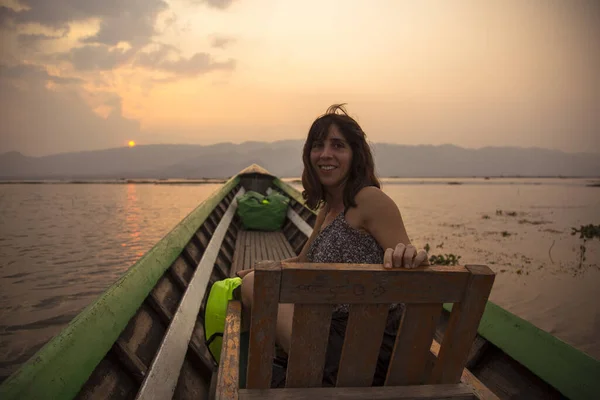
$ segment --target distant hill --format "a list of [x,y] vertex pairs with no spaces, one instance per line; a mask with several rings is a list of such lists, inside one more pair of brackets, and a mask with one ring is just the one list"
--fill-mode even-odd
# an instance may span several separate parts
[[[276,175],[283,177],[300,176],[302,169],[301,155],[303,142],[299,140],[271,142],[222,143],[208,146],[194,145],[145,145],[132,148],[118,148],[96,151],[69,153],[40,157],[29,157],[16,152],[0,154],[0,180],[35,179],[117,179],[121,178],[160,179],[177,178],[181,179],[218,178],[229,177],[252,163],[261,165]],[[586,153],[575,154],[536,148],[492,147],[477,149],[466,149],[452,145],[432,146],[415,146],[375,143],[373,149],[378,175],[382,177],[459,177],[482,176],[562,176],[595,177],[600,176],[600,154]]]

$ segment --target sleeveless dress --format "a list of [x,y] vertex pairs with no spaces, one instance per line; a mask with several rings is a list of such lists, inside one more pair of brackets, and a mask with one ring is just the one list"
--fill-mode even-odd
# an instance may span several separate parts
[[[346,220],[344,210],[335,219],[320,232],[311,245],[307,253],[308,262],[319,263],[348,263],[383,264],[384,251],[372,235],[361,231],[349,225]],[[335,386],[347,324],[349,312],[349,304],[337,304],[333,310],[322,384],[325,388]],[[402,307],[393,304],[390,308],[378,359],[374,378],[372,382],[373,386],[383,386],[386,376],[402,314]],[[272,387],[285,387],[285,372],[281,369],[274,368]]]
[[[383,264],[384,251],[373,236],[368,233],[359,230],[349,225],[345,218],[346,209],[344,212],[339,213],[334,220],[323,229],[314,240],[307,253],[307,258],[310,263],[345,263],[368,264]],[[335,305],[334,312],[349,313],[349,306],[346,304]]]

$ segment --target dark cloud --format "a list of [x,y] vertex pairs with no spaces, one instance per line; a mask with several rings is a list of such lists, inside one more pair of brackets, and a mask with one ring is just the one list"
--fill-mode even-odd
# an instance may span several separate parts
[[190,0],[191,3],[196,4],[205,4],[209,6],[210,7],[220,9],[222,10],[227,8],[236,0]]
[[129,42],[134,47],[138,47],[143,46],[149,43],[152,36],[156,35],[155,24],[157,16],[168,8],[167,4],[159,0],[147,0],[141,2],[139,1],[133,2],[142,4],[143,8],[138,9],[134,8],[118,15],[110,16],[105,17],[101,22],[100,29],[97,34],[85,39],[84,42],[89,43],[100,43],[108,45],[115,45],[121,41]]
[[0,79],[0,109],[2,113],[2,124],[0,124],[0,153],[13,150],[20,151],[28,155],[39,155],[70,151],[88,150],[122,146],[127,139],[134,138],[140,133],[139,122],[123,116],[120,97],[112,93],[102,102],[111,110],[106,118],[96,114],[85,101],[80,88],[66,86],[59,90],[50,90],[45,87],[44,72],[38,68],[23,65],[16,67],[0,67],[0,76],[27,77],[27,86],[11,84],[11,79]]
[[135,53],[134,49],[125,50],[118,48],[111,49],[104,45],[88,45],[71,49],[68,53],[64,53],[58,56],[59,59],[70,61],[75,68],[81,71],[100,70],[109,70],[129,62]]
[[10,20],[15,23],[37,23],[57,29],[61,28],[65,29],[70,22],[87,20],[93,18],[101,19],[100,29],[98,33],[86,39],[87,43],[100,43],[110,45],[114,45],[121,41],[126,41],[135,46],[141,46],[149,42],[152,36],[156,33],[154,26],[158,15],[169,7],[164,0],[100,0],[21,0],[20,3],[28,9],[17,11],[7,7],[0,7],[0,23],[5,23]]
[[[231,59],[224,62],[214,61],[209,53],[197,53],[189,58],[180,57],[174,58],[171,56],[179,52],[171,46],[163,46],[152,52],[139,54],[136,61],[136,65],[146,68],[171,73],[183,77],[188,77],[195,76],[217,70],[234,70],[236,65],[235,60]],[[169,82],[173,78],[167,78]]]
[[232,37],[220,35],[213,35],[211,39],[211,46],[214,48],[218,48],[223,49],[232,44],[235,43],[236,39]]
[[12,80],[15,79],[23,79],[29,82],[42,81],[50,81],[56,84],[72,84],[83,83],[79,78],[65,77],[61,77],[49,74],[45,68],[35,65],[21,64],[13,66],[0,65],[0,78]]
[[18,44],[21,46],[31,48],[36,48],[41,45],[48,41],[59,39],[64,36],[60,35],[52,36],[54,35],[36,34],[19,34],[17,37]]

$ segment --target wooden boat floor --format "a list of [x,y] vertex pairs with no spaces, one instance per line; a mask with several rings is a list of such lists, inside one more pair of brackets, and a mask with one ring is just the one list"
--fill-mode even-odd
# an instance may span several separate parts
[[256,262],[267,260],[278,261],[297,256],[282,231],[267,232],[263,231],[259,231],[239,230],[230,275],[234,277],[236,272],[253,267]]

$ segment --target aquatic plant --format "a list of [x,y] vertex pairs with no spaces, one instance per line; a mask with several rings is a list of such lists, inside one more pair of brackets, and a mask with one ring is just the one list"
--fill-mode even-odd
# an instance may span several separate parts
[[430,264],[450,266],[454,266],[459,264],[459,259],[460,261],[461,256],[457,256],[453,254],[446,254],[444,255],[434,255],[430,256],[429,260]]
[[[438,265],[453,266],[458,265],[459,261],[461,257],[453,254],[447,254],[443,255],[430,255],[429,260],[430,265]],[[428,242],[424,247],[425,250],[428,254],[431,248]],[[440,249],[443,245],[443,241],[441,245],[435,246]]]
[[589,225],[582,225],[579,229],[575,228],[571,228],[572,230],[571,235],[579,234],[580,239],[582,239],[582,243],[580,245],[579,268],[582,268],[583,264],[586,260],[586,243],[587,241],[595,238],[600,239],[600,225],[587,224]]

